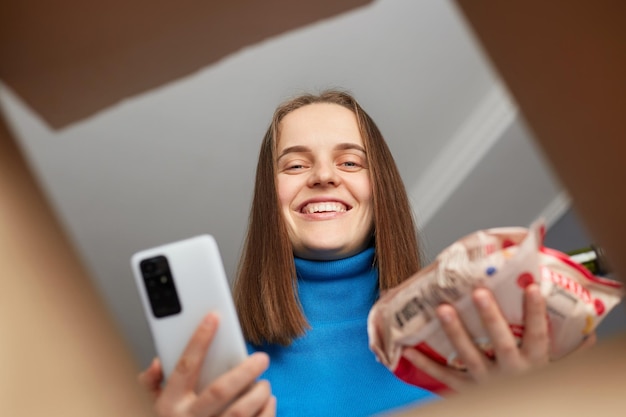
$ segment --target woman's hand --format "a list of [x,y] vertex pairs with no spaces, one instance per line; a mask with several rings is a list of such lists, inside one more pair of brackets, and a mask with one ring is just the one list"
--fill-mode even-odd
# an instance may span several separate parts
[[264,417],[275,416],[276,400],[271,394],[269,381],[255,381],[269,365],[269,359],[265,353],[254,353],[238,366],[219,377],[199,393],[195,392],[194,388],[199,377],[202,362],[217,329],[218,319],[214,314],[208,314],[191,338],[176,367],[165,386],[161,388],[163,377],[160,361],[156,358],[148,368],[139,375],[138,380],[154,397],[156,413],[160,417],[174,417],[251,416]]
[[442,382],[455,391],[460,392],[470,384],[484,382],[497,375],[522,373],[532,368],[537,368],[548,364],[550,344],[545,298],[541,295],[537,284],[532,284],[525,288],[524,299],[524,323],[525,329],[520,347],[510,329],[507,321],[503,316],[498,305],[491,292],[483,287],[473,292],[472,297],[484,326],[491,340],[496,360],[490,360],[475,344],[467,332],[456,310],[450,305],[442,305],[437,308],[437,314],[444,330],[468,370],[461,371],[439,364],[417,350],[408,348],[402,354],[414,365]]

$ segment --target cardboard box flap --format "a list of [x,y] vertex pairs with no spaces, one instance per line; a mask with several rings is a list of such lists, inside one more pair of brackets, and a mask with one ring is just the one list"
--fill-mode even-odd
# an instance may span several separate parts
[[123,99],[194,72],[242,48],[267,38],[372,2],[372,0],[324,0],[301,2],[285,0],[181,0],[109,0],[105,2],[83,2],[76,0],[58,0],[54,2],[40,2],[33,0],[6,0],[0,4],[0,79],[23,99],[53,128],[59,128],[86,117]]

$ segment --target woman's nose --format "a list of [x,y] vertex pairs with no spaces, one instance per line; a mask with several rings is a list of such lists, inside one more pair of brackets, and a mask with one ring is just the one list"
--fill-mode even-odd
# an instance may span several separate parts
[[327,186],[329,185],[336,186],[340,183],[340,178],[332,164],[317,164],[311,172],[311,175],[309,179],[309,186]]

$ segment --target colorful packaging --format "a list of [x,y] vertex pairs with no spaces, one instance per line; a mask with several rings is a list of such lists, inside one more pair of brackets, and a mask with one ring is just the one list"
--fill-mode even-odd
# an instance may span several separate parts
[[400,378],[412,384],[439,391],[446,387],[414,367],[401,356],[403,347],[414,347],[441,363],[459,369],[465,369],[436,318],[435,310],[442,302],[454,305],[475,342],[488,357],[494,357],[491,342],[471,299],[471,291],[479,286],[491,289],[514,335],[520,342],[524,331],[523,310],[523,289],[532,282],[539,283],[542,295],[546,298],[551,342],[551,360],[557,360],[576,349],[620,300],[623,295],[621,283],[593,276],[590,272],[561,252],[543,247],[544,226],[540,221],[528,228],[497,228],[478,231],[459,240],[441,252],[434,262],[398,286],[385,293],[371,309],[368,319],[368,330],[370,347],[380,361]]

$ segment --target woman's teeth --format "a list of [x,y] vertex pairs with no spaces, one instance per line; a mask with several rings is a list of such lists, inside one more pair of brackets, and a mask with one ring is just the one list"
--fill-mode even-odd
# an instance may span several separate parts
[[305,206],[302,210],[303,213],[310,214],[322,212],[343,212],[347,211],[346,206],[340,203],[336,202],[325,202],[321,203],[312,203]]

